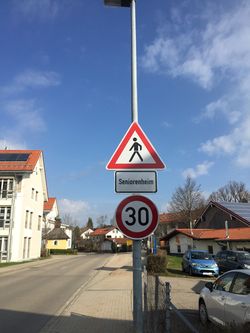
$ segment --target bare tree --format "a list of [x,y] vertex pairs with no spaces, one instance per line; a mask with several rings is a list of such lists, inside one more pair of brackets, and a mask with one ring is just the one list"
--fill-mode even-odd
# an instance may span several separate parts
[[200,216],[201,210],[203,210],[205,205],[205,199],[200,190],[200,185],[196,184],[195,180],[190,177],[187,177],[185,183],[183,187],[178,187],[173,194],[170,202],[168,211],[177,215],[182,221],[186,223],[189,228],[189,223],[192,222]]
[[104,228],[108,226],[106,222],[107,222],[108,216],[106,215],[102,215],[98,217],[96,221],[96,225],[97,224],[99,228]]
[[246,189],[246,185],[242,182],[230,181],[229,183],[222,187],[217,190],[210,195],[209,200],[217,201],[236,202],[248,202],[250,199],[250,192]]

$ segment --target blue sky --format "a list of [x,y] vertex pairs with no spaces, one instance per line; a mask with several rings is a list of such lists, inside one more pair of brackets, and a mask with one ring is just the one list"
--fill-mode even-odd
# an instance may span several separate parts
[[[95,221],[101,215],[112,217],[118,204],[126,195],[114,193],[114,173],[104,168],[131,123],[130,97],[130,9],[105,7],[102,0],[8,0],[0,3],[0,41],[1,45],[0,60],[0,148],[42,149],[44,153],[49,195],[57,197],[61,214],[70,213],[82,226],[90,215]],[[157,205],[160,212],[166,211],[169,200],[176,187],[184,184],[187,174],[195,179],[206,196],[231,180],[242,181],[250,188],[249,166],[250,162],[250,2],[238,0],[205,1],[187,0],[157,0],[153,1],[137,0],[137,37],[138,73],[139,123],[167,166],[166,170],[158,172],[158,194],[148,195]]]

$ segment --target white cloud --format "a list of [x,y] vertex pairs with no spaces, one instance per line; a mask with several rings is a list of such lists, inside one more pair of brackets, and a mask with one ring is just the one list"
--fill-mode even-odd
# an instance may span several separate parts
[[16,126],[19,132],[21,132],[28,130],[36,132],[45,131],[46,127],[45,123],[40,114],[42,110],[36,106],[36,101],[32,99],[19,99],[15,100],[9,101],[4,104],[4,109],[7,114],[13,118],[16,122]]
[[40,88],[47,88],[53,86],[57,86],[61,84],[61,80],[59,74],[55,72],[51,71],[50,71],[27,70],[22,73],[16,76],[11,84],[5,86],[1,88],[2,95],[3,94],[14,94],[19,93],[25,91],[29,89]]
[[162,124],[163,127],[168,128],[172,126],[172,124],[166,121],[165,120]]
[[[235,164],[241,167],[250,167],[250,99],[249,95],[250,79],[250,1],[241,0],[236,2],[232,1],[229,6],[225,1],[226,6],[215,4],[203,4],[202,13],[196,16],[193,9],[192,15],[184,13],[185,6],[180,7],[179,11],[173,11],[173,28],[170,27],[159,29],[159,34],[151,44],[145,47],[145,53],[141,60],[141,64],[145,69],[156,73],[169,75],[173,77],[180,76],[191,79],[204,89],[211,90],[220,85],[224,91],[223,96],[208,104],[198,120],[208,119],[217,121],[218,116],[223,116],[227,121],[230,127],[226,132],[219,134],[215,137],[208,140],[200,145],[200,151],[210,155],[222,156],[227,155],[231,157]],[[190,172],[196,174],[197,170],[190,169]]]
[[27,146],[26,145],[19,142],[15,142],[7,139],[6,140],[4,139],[0,139],[0,149],[18,150],[21,149],[19,150],[27,149]]
[[205,111],[200,118],[204,118],[213,119],[219,114],[223,114],[226,118],[230,124],[235,124],[240,118],[242,113],[238,110],[238,105],[240,104],[239,97],[240,96],[236,96],[233,95],[229,96],[224,96],[221,98],[215,101],[210,103],[206,106]]
[[90,212],[90,208],[89,204],[85,201],[81,200],[73,200],[65,198],[59,200],[59,205],[60,215],[62,216],[66,214],[69,214],[72,218],[77,220],[81,222],[86,221],[88,216]]
[[[144,68],[155,72],[164,72],[173,76],[185,76],[190,78],[197,82],[204,88],[211,88],[215,82],[215,79],[218,73],[222,76],[232,80],[236,77],[240,77],[245,76],[245,70],[250,71],[250,6],[249,2],[241,1],[233,8],[227,12],[219,12],[218,14],[214,11],[211,15],[207,15],[205,28],[192,28],[188,27],[187,32],[176,34],[172,38],[168,31],[160,35],[149,45],[145,46],[145,53],[140,62]],[[186,22],[185,16],[182,22]],[[205,13],[206,9],[204,6],[203,10]]]
[[213,166],[214,163],[212,162],[204,161],[203,163],[199,164],[194,168],[189,168],[183,171],[182,175],[184,178],[188,177],[188,176],[192,178],[196,178],[200,176],[208,174],[209,169]]
[[235,127],[230,134],[222,136],[217,137],[202,144],[201,145],[200,150],[210,155],[229,155],[233,156],[233,160],[235,164],[241,167],[250,167],[250,130],[249,132],[250,126],[250,113],[245,116],[244,121],[241,122],[238,127]]
[[15,13],[24,17],[30,21],[35,19],[44,20],[53,19],[58,15],[59,11],[60,4],[61,3],[56,0],[14,0],[13,2],[13,6]]

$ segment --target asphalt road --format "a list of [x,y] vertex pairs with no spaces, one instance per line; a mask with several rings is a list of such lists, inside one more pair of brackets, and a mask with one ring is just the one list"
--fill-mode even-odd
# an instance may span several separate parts
[[35,262],[31,264],[23,264],[21,269],[13,267],[10,271],[5,271],[0,269],[0,333],[38,333],[46,323],[60,313],[68,302],[77,294],[77,290],[82,286],[97,273],[99,269],[113,254],[91,254],[81,255],[75,256],[57,256],[53,259],[40,262]]

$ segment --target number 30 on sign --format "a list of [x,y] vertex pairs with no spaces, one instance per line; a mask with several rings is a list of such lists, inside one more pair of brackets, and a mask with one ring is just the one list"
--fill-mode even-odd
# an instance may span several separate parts
[[120,230],[126,237],[137,240],[146,238],[147,237],[154,232],[158,224],[158,211],[154,203],[146,197],[139,195],[133,195],[123,200],[118,206],[116,212],[116,219],[117,225]]

